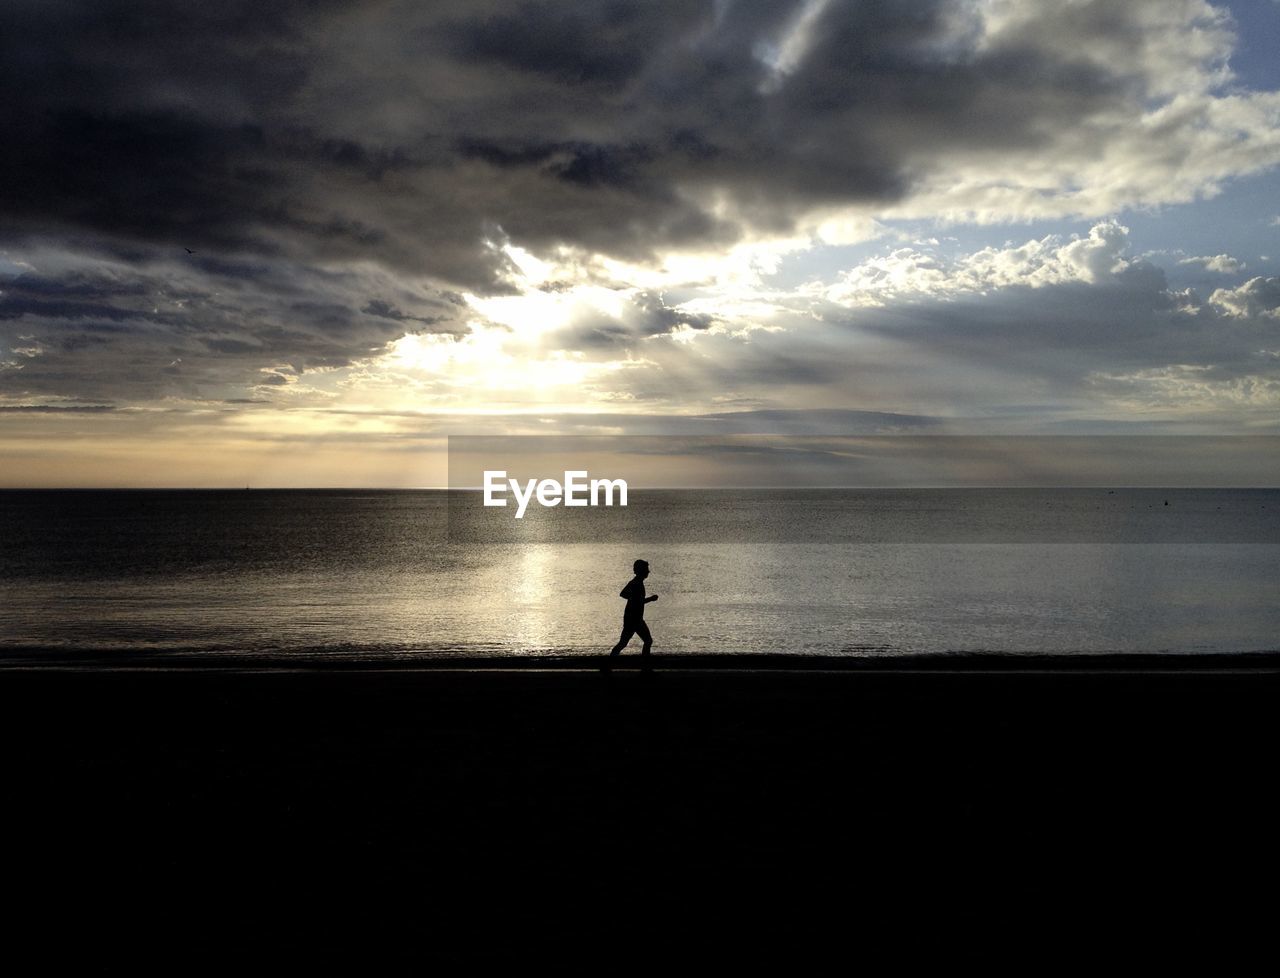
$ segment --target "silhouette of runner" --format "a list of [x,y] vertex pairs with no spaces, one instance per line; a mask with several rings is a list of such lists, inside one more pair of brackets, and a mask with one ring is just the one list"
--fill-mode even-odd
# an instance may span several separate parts
[[643,641],[642,656],[649,657],[652,644],[652,637],[643,617],[645,604],[657,600],[657,594],[646,597],[644,583],[650,571],[648,563],[638,558],[633,565],[635,576],[620,592],[620,597],[626,599],[621,636],[619,641],[611,651],[609,656],[617,656],[629,642],[633,635],[638,634]]

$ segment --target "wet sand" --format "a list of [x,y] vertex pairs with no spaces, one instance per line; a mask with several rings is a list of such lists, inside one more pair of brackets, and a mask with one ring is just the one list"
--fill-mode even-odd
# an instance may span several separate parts
[[4,671],[0,682],[7,887],[23,897],[11,933],[38,934],[55,957],[70,935],[104,949],[163,953],[176,963],[245,942],[314,953],[359,934],[407,944],[421,958],[587,953],[602,970],[640,958],[778,956],[792,962],[816,952],[857,955],[860,944],[901,927],[922,939],[1012,942],[1038,934],[1051,943],[1122,933],[1128,937],[1229,924],[1241,935],[1271,918],[1257,885],[1273,888],[1278,860],[1273,789],[1280,681],[1274,657],[1189,658],[1157,673],[1138,664],[967,661],[961,669],[902,664],[897,669],[742,668],[759,662],[663,663],[644,674],[630,656],[610,675],[574,663],[506,668],[482,662],[425,670]]

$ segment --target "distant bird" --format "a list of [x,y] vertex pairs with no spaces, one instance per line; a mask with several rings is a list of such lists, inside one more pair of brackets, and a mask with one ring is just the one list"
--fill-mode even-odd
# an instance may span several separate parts
[[187,253],[189,255],[193,255],[197,253],[191,249],[187,248],[184,247],[184,249]]

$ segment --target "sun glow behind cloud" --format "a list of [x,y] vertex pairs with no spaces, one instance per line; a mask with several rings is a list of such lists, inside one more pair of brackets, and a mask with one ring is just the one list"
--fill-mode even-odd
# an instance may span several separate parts
[[[811,238],[743,243],[725,252],[672,252],[652,264],[627,263],[605,256],[561,249],[542,259],[515,245],[503,248],[513,270],[507,280],[514,293],[493,296],[463,295],[471,315],[464,336],[412,332],[393,342],[387,352],[349,380],[341,397],[344,404],[363,398],[368,408],[400,409],[407,406],[452,412],[527,411],[553,405],[560,411],[627,409],[632,398],[619,395],[619,374],[628,371],[662,369],[663,349],[696,347],[706,336],[742,336],[754,329],[771,329],[770,319],[787,310],[775,305],[762,280],[785,258],[814,246]],[[686,298],[669,304],[660,289],[678,289]]]
[[407,382],[410,387],[379,392],[375,406],[400,408],[409,404],[426,409],[470,412],[503,409],[524,409],[552,404],[570,411],[592,401],[592,386],[616,370],[625,369],[625,362],[592,362],[564,351],[538,351],[535,342],[513,340],[512,332],[487,324],[460,341],[430,336],[408,335],[392,343],[392,350],[370,368],[393,380]]

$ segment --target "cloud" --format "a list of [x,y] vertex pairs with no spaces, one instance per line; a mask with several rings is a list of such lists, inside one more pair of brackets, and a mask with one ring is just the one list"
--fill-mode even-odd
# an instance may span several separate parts
[[1225,274],[1235,274],[1243,270],[1247,267],[1245,263],[1227,254],[1220,254],[1215,256],[1200,256],[1181,259],[1178,264],[1185,265],[1199,265],[1207,271]]
[[643,352],[643,342],[649,338],[669,335],[682,330],[705,331],[715,326],[715,318],[707,314],[684,310],[668,305],[661,295],[647,291],[636,291],[620,295],[621,302],[611,302],[612,312],[604,310],[587,302],[570,314],[569,321],[561,328],[550,332],[542,338],[541,345],[545,349],[575,351],[613,356],[621,355],[626,351]]
[[[1186,417],[1195,412],[1259,421],[1280,403],[1280,333],[1275,326],[1280,299],[1280,279],[1256,278],[1237,288],[1216,290],[1206,302],[1191,291],[1172,289],[1160,269],[1130,254],[1127,229],[1111,221],[1096,225],[1087,236],[1064,239],[1056,236],[953,255],[907,248],[867,259],[845,272],[832,287],[812,293],[822,322],[845,331],[851,351],[846,360],[876,362],[877,393],[898,386],[912,391],[919,410],[985,413],[1013,409],[1030,416],[1139,418]],[[790,332],[788,348],[804,357],[805,346]],[[810,357],[828,357],[831,351],[814,347]],[[868,336],[885,345],[878,352]]]
[[1280,317],[1280,277],[1256,277],[1233,289],[1217,289],[1210,297],[1211,304],[1220,308],[1229,316],[1236,318],[1247,318],[1265,316],[1275,319]]
[[1228,62],[1234,42],[1229,14],[1198,0],[1071,3],[919,0],[620,4],[607,0],[346,4],[228,0],[201,14],[147,0],[54,4],[17,0],[0,11],[0,82],[17,96],[0,105],[7,148],[0,152],[0,210],[13,233],[61,226],[69,234],[311,263],[363,259],[478,292],[501,290],[504,264],[495,234],[536,252],[562,244],[635,260],[663,250],[726,245],[749,233],[788,233],[813,214],[969,216],[981,220],[1103,214],[1212,194],[1226,180],[1280,162],[1280,94],[1233,90]]
[[[284,386],[276,377],[345,367],[380,354],[407,331],[460,335],[469,329],[451,298],[423,283],[389,275],[375,265],[325,269],[275,261],[178,256],[158,250],[119,256],[69,251],[52,242],[28,248],[22,268],[0,280],[0,363],[8,363],[3,394],[9,398],[66,397],[121,403],[179,397],[201,400],[223,400],[241,395],[247,386]],[[263,368],[282,368],[283,373],[263,375]]]
[[946,298],[1016,286],[1035,288],[1068,283],[1112,284],[1127,278],[1155,275],[1155,268],[1141,259],[1126,257],[1129,229],[1111,220],[1095,225],[1086,236],[1067,239],[1055,235],[1001,248],[990,247],[955,258],[943,257],[937,250],[899,249],[886,256],[871,259],[843,273],[824,295],[833,302],[857,305],[882,305],[897,299],[929,297]]
[[75,405],[41,404],[37,405],[27,404],[0,404],[0,412],[11,413],[55,414],[64,413],[94,414],[116,410],[113,405]]
[[397,306],[382,299],[372,299],[360,310],[364,314],[403,323],[408,322],[416,322],[429,327],[448,320],[447,316],[416,316],[407,314]]

